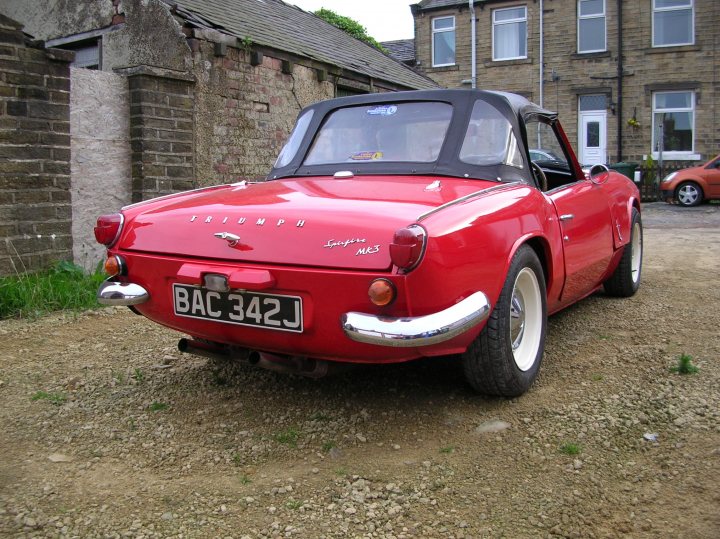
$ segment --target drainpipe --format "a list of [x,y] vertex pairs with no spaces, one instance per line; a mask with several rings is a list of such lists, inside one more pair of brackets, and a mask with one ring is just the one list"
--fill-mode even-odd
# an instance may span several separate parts
[[618,40],[617,45],[618,49],[617,72],[617,104],[616,111],[617,133],[617,158],[616,162],[620,162],[623,160],[622,147],[622,136],[623,132],[622,128],[623,94],[623,29],[622,6],[622,0],[617,0]]
[[543,0],[540,0],[539,7],[539,103],[540,107],[544,106],[543,102],[544,96],[544,42],[543,27]]
[[474,5],[474,0],[469,0],[469,9],[471,21],[471,86],[474,90],[477,84],[476,67],[476,25]]

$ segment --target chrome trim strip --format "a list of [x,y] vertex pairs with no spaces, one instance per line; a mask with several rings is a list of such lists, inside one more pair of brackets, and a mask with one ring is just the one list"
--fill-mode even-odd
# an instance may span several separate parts
[[491,307],[486,295],[478,291],[456,304],[444,310],[424,316],[409,318],[391,318],[355,312],[348,312],[341,317],[341,324],[346,336],[355,341],[382,346],[399,347],[421,347],[447,341],[483,322],[489,316]]
[[416,221],[419,222],[433,214],[438,212],[446,208],[466,201],[473,198],[481,196],[490,192],[507,188],[519,184],[524,184],[524,182],[516,181],[494,186],[469,194],[446,203],[420,215]]
[[100,286],[97,293],[97,299],[100,304],[114,306],[127,306],[139,304],[148,301],[150,297],[148,292],[142,286],[132,283],[122,283],[114,281],[105,281]]

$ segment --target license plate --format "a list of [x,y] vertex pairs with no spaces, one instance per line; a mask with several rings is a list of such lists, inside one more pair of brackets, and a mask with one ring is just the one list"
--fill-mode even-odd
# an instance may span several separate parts
[[276,295],[244,291],[217,292],[198,287],[174,284],[173,289],[174,312],[178,316],[209,320],[233,324],[299,333],[303,332],[302,305],[302,298],[296,296]]

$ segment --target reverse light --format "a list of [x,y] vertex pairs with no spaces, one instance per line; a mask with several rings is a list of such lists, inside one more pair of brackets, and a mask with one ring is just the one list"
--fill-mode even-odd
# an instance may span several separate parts
[[114,214],[110,214],[102,215],[97,219],[97,223],[94,229],[95,238],[97,242],[108,247],[112,246],[116,242],[120,235],[124,221],[124,216],[120,213],[116,213]]
[[396,289],[392,282],[384,278],[380,278],[373,281],[370,286],[368,291],[368,295],[372,303],[378,306],[386,306],[393,302],[396,296]]
[[420,261],[424,253],[426,242],[427,234],[424,228],[418,225],[410,225],[410,226],[397,230],[394,235],[393,240],[389,247],[390,255],[393,264],[399,268],[408,271],[414,268]]

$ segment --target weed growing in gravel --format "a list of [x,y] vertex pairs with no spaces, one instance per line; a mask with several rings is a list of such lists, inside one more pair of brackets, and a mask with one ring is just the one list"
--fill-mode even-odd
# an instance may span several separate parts
[[283,431],[278,433],[274,435],[274,439],[278,442],[289,446],[294,448],[297,447],[297,443],[299,436],[299,432],[295,427],[291,427]]
[[579,444],[571,442],[567,442],[560,446],[560,451],[567,455],[577,455],[581,453],[581,448]]
[[444,454],[450,454],[454,452],[455,451],[455,447],[451,445],[449,446],[441,447],[439,451]]
[[169,405],[165,403],[155,401],[149,405],[148,408],[150,411],[155,412],[167,410],[169,407]]
[[137,429],[134,418],[130,418],[128,422],[128,426],[130,431],[136,431]]
[[286,508],[293,510],[296,510],[302,507],[303,503],[302,501],[292,499],[286,502]]
[[593,374],[591,378],[594,381],[602,381],[604,378],[605,377],[601,374]]
[[145,380],[145,376],[143,372],[139,368],[135,368],[132,377],[137,381],[135,382],[141,383]]
[[56,392],[50,393],[43,391],[38,391],[31,397],[31,401],[46,400],[53,404],[57,406],[61,405],[67,401],[67,397],[64,393],[60,392]]
[[335,469],[334,473],[339,476],[342,477],[344,477],[348,475],[348,472],[346,468],[342,467]]
[[683,353],[679,358],[676,366],[671,367],[671,372],[681,374],[683,375],[688,374],[695,374],[699,372],[699,368],[692,364],[692,356]]
[[327,441],[323,443],[322,448],[323,452],[328,452],[334,448],[335,446],[336,448],[336,443],[333,441]]
[[0,319],[16,317],[21,318],[36,317],[48,312],[65,309],[80,310],[99,307],[96,298],[96,290],[106,276],[98,271],[92,274],[86,274],[82,268],[67,261],[61,261],[48,270],[34,273],[26,273],[0,278]]
[[252,481],[248,476],[247,474],[241,474],[239,478],[239,482],[243,485],[247,485],[251,483],[252,483]]

